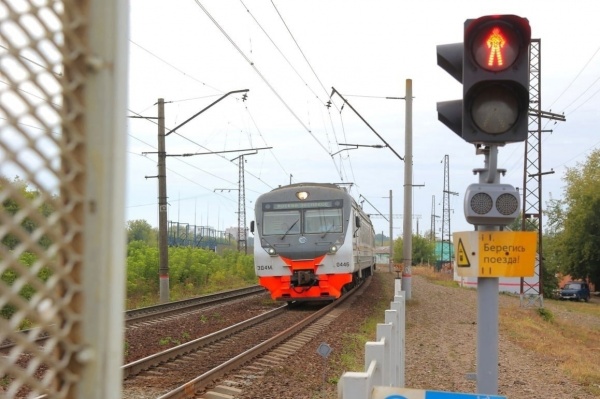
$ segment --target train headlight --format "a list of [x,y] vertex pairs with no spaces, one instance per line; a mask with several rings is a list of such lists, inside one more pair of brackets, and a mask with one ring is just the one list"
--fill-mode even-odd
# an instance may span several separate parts
[[273,248],[269,247],[267,250],[267,253],[271,256],[276,256],[277,254],[276,250]]
[[302,201],[307,199],[309,195],[310,194],[306,191],[299,191],[301,192],[297,192],[296,195],[297,198]]
[[331,254],[335,254],[337,252],[338,248],[336,245],[332,245],[329,249],[329,253]]

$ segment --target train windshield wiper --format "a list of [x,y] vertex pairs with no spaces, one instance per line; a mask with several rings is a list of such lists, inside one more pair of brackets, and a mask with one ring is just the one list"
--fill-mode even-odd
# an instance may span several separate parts
[[327,229],[321,236],[321,238],[323,238],[334,228],[334,224],[331,225],[331,226],[327,228]]
[[282,236],[280,239],[283,240],[286,236],[299,221],[299,219],[297,219],[287,230]]

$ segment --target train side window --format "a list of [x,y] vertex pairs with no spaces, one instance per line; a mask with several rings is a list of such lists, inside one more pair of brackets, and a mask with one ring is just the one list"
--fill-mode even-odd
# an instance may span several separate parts
[[300,231],[300,211],[273,211],[269,212],[265,211],[263,215],[263,224],[262,229],[265,236],[269,235],[298,234]]

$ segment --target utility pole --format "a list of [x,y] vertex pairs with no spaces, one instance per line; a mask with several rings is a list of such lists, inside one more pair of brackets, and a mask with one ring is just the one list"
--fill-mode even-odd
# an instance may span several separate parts
[[[406,160],[396,152],[383,138],[356,110],[333,86],[332,88],[331,98],[335,92],[350,108],[369,128],[385,145],[369,145],[370,147],[379,148],[388,147],[401,161]],[[393,229],[391,205],[392,198],[391,189],[390,192],[390,267],[390,271],[391,271],[393,259]],[[407,102],[406,108],[408,114],[408,109],[412,114],[412,80],[407,79],[406,83],[407,91],[407,95],[406,99],[408,102],[408,91],[410,86],[410,106]],[[406,114],[406,123],[407,129],[412,135],[412,115]],[[410,191],[412,188],[412,178],[410,175],[409,178],[408,186],[409,192],[408,197],[411,198]],[[349,144],[344,144],[356,147],[357,148],[363,145]],[[410,249],[412,252],[412,243],[410,237],[409,240]],[[408,222],[410,227],[412,230],[412,219]],[[408,278],[408,286],[410,290],[410,275]],[[386,97],[389,99],[401,99],[396,97]],[[406,172],[405,174],[405,197],[406,193]],[[406,299],[410,299],[410,291],[407,295]],[[404,214],[412,215],[412,211],[410,211]],[[409,140],[412,147],[412,138],[412,136]],[[412,209],[412,205],[409,202],[409,209]],[[409,151],[412,157],[412,148]],[[412,175],[412,164],[410,170]],[[404,245],[407,246],[406,241],[404,241]],[[332,156],[338,153],[333,153]]]
[[407,217],[412,215],[412,165],[413,161],[412,146],[412,79],[406,79],[405,114],[405,151],[404,190],[404,215],[408,216],[404,218],[403,229],[403,251],[404,267],[402,275],[402,289],[405,293],[406,300],[410,300],[412,295],[411,293],[412,277],[411,273],[412,255],[412,217]]
[[389,190],[389,208],[390,213],[389,226],[390,244],[389,253],[389,272],[391,273],[393,269],[394,242],[393,237],[393,205],[392,190]]
[[[159,179],[159,193],[158,197],[159,209],[159,290],[160,303],[164,303],[168,302],[170,297],[169,288],[168,246],[167,207],[166,168],[166,151],[165,138],[172,133],[229,95],[236,93],[245,93],[249,91],[248,89],[234,91],[228,92],[212,103],[168,132],[165,132],[164,99],[158,98],[158,176],[153,176]],[[187,156],[209,154],[219,153],[217,152],[212,152],[208,153],[204,153],[182,154],[181,156]],[[226,152],[234,152],[232,151],[223,151]]]
[[[243,250],[246,255],[247,253],[246,220],[245,191],[245,170],[244,168],[245,160],[244,156],[256,154],[256,152],[243,154],[238,157],[233,159],[232,161],[239,158],[239,179],[238,186],[239,184],[238,195],[238,237],[237,248],[240,253]],[[291,181],[291,174],[290,179]]]
[[432,195],[432,199],[431,218],[431,225],[430,240],[434,242],[435,244],[436,239],[436,235],[435,231],[436,227],[436,221],[435,219],[439,217],[436,213],[435,206],[435,195]]
[[165,128],[164,105],[164,98],[159,98],[157,103],[158,107],[158,166],[157,164],[158,174],[155,176],[145,176],[146,179],[151,178],[158,178],[158,200],[159,222],[158,242],[159,256],[159,303],[165,303],[169,301],[169,279],[168,256],[168,229],[167,225],[168,209],[166,182],[166,171]]
[[246,217],[245,194],[245,181],[244,164],[245,162],[244,155],[239,156],[239,180],[238,203],[238,252],[241,252],[243,246],[244,253],[247,254],[246,226]]
[[160,303],[165,303],[169,301],[169,279],[167,229],[167,204],[166,171],[165,128],[164,105],[164,99],[159,97],[158,102],[158,181],[159,189],[158,201],[159,207],[159,281]]

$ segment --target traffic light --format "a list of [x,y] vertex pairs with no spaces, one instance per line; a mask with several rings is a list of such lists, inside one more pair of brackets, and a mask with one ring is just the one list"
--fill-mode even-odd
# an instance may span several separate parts
[[492,15],[464,21],[464,42],[437,46],[437,64],[463,85],[463,99],[437,103],[438,119],[469,143],[480,144],[503,144],[511,142],[525,141],[527,137],[529,98],[529,47],[531,39],[531,30],[528,20],[514,15]]
[[531,40],[531,30],[528,20],[514,15],[485,16],[474,20],[466,20],[464,28],[462,132],[462,138],[469,143],[496,144],[525,141],[528,133],[529,87],[529,47]]
[[[459,82],[462,83],[463,75],[463,43],[452,43],[454,44],[437,45],[437,64],[441,67]],[[437,102],[438,119],[460,136],[462,136],[462,116],[463,100],[450,100],[452,101]]]
[[511,223],[519,216],[520,204],[520,197],[517,189],[508,184],[494,184],[476,183],[468,186],[464,198],[464,211],[467,222],[474,225],[494,225],[505,226]]

